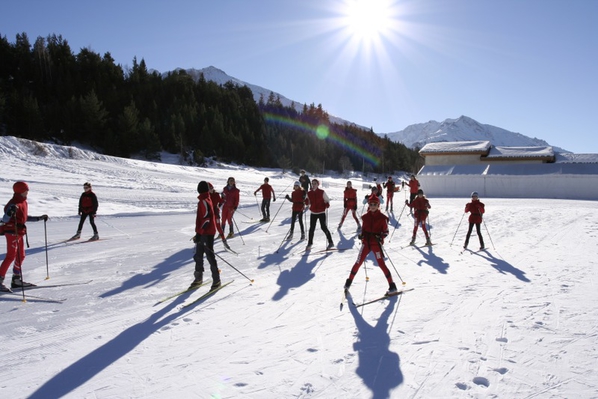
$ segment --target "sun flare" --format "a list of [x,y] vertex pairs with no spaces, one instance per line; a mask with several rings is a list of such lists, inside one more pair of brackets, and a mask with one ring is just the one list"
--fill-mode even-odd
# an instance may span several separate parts
[[345,3],[345,9],[343,13],[343,20],[345,27],[353,38],[361,42],[370,42],[375,41],[386,35],[392,24],[392,15],[391,4],[389,0],[347,0]]

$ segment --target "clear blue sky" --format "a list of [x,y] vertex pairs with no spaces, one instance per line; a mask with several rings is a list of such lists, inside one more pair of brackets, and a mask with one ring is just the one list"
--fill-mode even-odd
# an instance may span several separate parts
[[331,114],[384,133],[401,130],[411,124],[468,115],[480,122],[545,140],[552,144],[578,153],[587,152],[598,153],[595,117],[598,111],[598,0],[416,0],[400,1],[366,0],[367,7],[359,9],[359,0],[118,0],[87,1],[79,0],[6,0],[0,8],[0,34],[14,44],[16,33],[26,32],[33,43],[37,37],[59,34],[67,40],[75,54],[86,47],[102,55],[108,51],[123,68],[132,65],[132,58],[145,59],[148,68],[164,72],[177,68],[202,68],[212,65],[241,80],[273,90],[300,103],[320,104]]

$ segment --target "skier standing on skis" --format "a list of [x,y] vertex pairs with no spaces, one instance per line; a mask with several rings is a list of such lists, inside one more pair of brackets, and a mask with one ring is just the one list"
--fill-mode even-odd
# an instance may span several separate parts
[[388,176],[388,177],[387,181],[383,183],[383,187],[387,189],[386,198],[387,198],[386,205],[386,212],[388,212],[389,206],[390,204],[390,209],[392,213],[393,209],[393,200],[395,189],[396,186],[394,181],[393,180],[392,176]]
[[70,240],[76,240],[80,238],[82,229],[85,221],[89,216],[89,221],[94,233],[90,240],[91,242],[99,239],[98,231],[95,223],[95,219],[98,207],[98,202],[97,197],[94,192],[93,193],[91,183],[87,182],[83,184],[84,191],[79,198],[78,212],[80,219],[76,234]]
[[423,230],[426,238],[426,246],[432,245],[426,226],[426,221],[429,211],[428,211],[431,207],[428,200],[425,196],[423,190],[419,189],[417,193],[417,197],[410,203],[405,199],[405,204],[411,208],[415,209],[414,220],[414,227],[413,232],[412,239],[409,245],[415,245],[416,235],[419,225],[421,224]]
[[348,213],[351,212],[354,219],[357,224],[358,231],[362,230],[361,229],[361,225],[356,215],[357,205],[357,190],[351,187],[353,182],[349,181],[346,183],[346,187],[344,191],[344,209],[342,217],[337,229],[341,228]]
[[303,220],[302,216],[305,206],[305,200],[303,190],[299,181],[296,181],[294,184],[293,191],[289,197],[288,193],[285,197],[288,201],[292,202],[292,210],[291,227],[288,235],[286,239],[291,240],[293,236],[294,232],[294,228],[296,219],[298,219],[299,224],[301,232],[301,240],[305,240],[305,234]]
[[26,287],[34,286],[34,284],[24,282],[22,278],[22,264],[25,258],[25,249],[23,237],[27,234],[26,222],[33,221],[48,220],[48,215],[44,215],[35,217],[28,215],[28,208],[27,197],[29,190],[27,183],[19,181],[13,184],[13,198],[4,206],[4,215],[2,219],[3,224],[3,233],[6,238],[6,243],[7,253],[0,266],[0,291],[5,292],[11,292],[11,289],[4,285],[4,279],[9,267],[14,261],[11,288]]
[[480,250],[485,249],[484,241],[481,232],[481,224],[483,220],[483,215],[485,212],[485,205],[479,200],[478,193],[474,191],[471,195],[471,202],[467,203],[465,207],[465,213],[470,213],[469,220],[469,227],[463,249],[467,249],[471,233],[474,225],[475,225],[477,234],[479,239],[480,246]]
[[232,238],[234,234],[233,231],[233,216],[239,204],[240,191],[236,187],[235,180],[233,177],[229,177],[227,181],[227,185],[223,188],[222,193],[223,200],[222,211],[222,222],[221,227],[223,231],[227,222],[229,226],[229,233],[227,238]]
[[327,249],[333,248],[334,246],[330,232],[327,227],[326,218],[326,211],[330,205],[330,201],[325,191],[319,188],[319,180],[313,179],[311,183],[312,189],[308,192],[306,200],[306,205],[308,205],[311,212],[310,219],[310,226],[307,246],[306,251],[312,250],[313,240],[316,224],[319,221],[322,230],[325,234],[328,242]]
[[388,268],[385,263],[382,248],[384,242],[384,238],[388,235],[388,217],[379,211],[380,203],[378,196],[372,195],[368,202],[368,210],[362,217],[362,232],[359,236],[362,242],[357,259],[350,272],[349,278],[346,281],[344,288],[347,291],[350,287],[356,274],[370,252],[373,252],[379,266],[387,280],[389,287],[387,294],[391,294],[397,292],[397,287]]
[[212,283],[211,290],[215,289],[221,286],[220,276],[214,251],[214,237],[216,233],[216,218],[214,212],[213,205],[210,196],[208,183],[205,181],[200,181],[197,188],[199,194],[198,201],[199,199],[196,217],[194,243],[196,244],[194,258],[195,263],[194,280],[189,287],[190,289],[198,287],[203,284],[204,262],[204,254],[210,265],[210,269],[212,276]]
[[305,197],[312,188],[311,181],[305,170],[301,170],[300,173],[299,182],[300,182],[303,189],[303,193]]
[[270,184],[269,186],[269,179],[270,178],[266,177],[263,184],[254,192],[254,196],[256,196],[258,191],[262,190],[262,198],[263,196],[261,207],[261,211],[263,215],[261,222],[270,222],[270,203],[276,201],[276,198],[274,190]]

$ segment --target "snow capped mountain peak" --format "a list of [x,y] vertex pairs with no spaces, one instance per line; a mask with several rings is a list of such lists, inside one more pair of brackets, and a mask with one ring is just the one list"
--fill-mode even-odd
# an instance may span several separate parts
[[[400,131],[386,134],[390,140],[402,143],[408,147],[413,148],[420,148],[429,143],[436,142],[469,141],[490,141],[492,145],[499,146],[551,146],[546,141],[539,139],[530,137],[494,126],[481,123],[468,116],[462,115],[455,119],[445,119],[442,123],[432,120],[426,123],[415,124],[411,125]],[[565,150],[557,147],[553,147],[556,152],[568,152]]]

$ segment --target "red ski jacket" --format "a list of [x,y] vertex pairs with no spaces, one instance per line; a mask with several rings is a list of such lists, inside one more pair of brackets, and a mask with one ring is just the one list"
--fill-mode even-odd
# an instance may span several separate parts
[[482,223],[483,218],[482,216],[485,211],[485,205],[478,200],[473,200],[469,203],[465,205],[465,213],[470,212],[469,223]]

